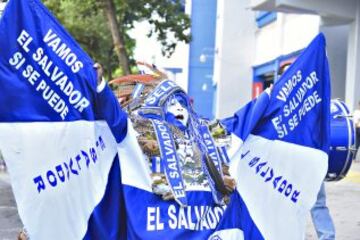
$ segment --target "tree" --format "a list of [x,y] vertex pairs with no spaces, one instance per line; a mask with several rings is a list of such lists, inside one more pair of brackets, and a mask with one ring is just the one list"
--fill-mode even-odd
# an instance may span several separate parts
[[[123,74],[127,74],[135,62],[132,58],[135,41],[126,33],[134,27],[134,23],[140,21],[148,21],[152,26],[150,33],[143,33],[149,36],[155,35],[162,46],[162,51],[163,55],[169,57],[174,51],[176,46],[179,41],[189,42],[191,38],[188,32],[190,25],[190,19],[183,11],[183,6],[179,0],[104,0],[100,1],[96,0],[44,0],[44,2],[60,21],[70,32],[74,37],[91,56],[94,60],[102,63],[110,78],[112,73],[115,68],[120,67]],[[109,21],[108,11],[111,11],[111,21]]]
[[103,0],[104,2],[104,10],[106,14],[108,20],[108,24],[112,35],[114,47],[116,53],[118,57],[119,63],[124,74],[128,75],[129,73],[130,75],[130,70],[128,56],[126,52],[125,47],[124,40],[121,34],[121,32],[119,28],[119,25],[116,18],[116,9],[113,0]]

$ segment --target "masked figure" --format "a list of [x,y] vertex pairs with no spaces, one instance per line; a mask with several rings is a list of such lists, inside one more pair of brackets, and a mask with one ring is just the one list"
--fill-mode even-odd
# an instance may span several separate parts
[[137,139],[151,171],[152,187],[153,192],[166,200],[174,199],[182,206],[187,206],[186,191],[211,190],[215,203],[222,205],[228,201],[228,197],[235,187],[235,181],[230,177],[226,160],[226,148],[229,144],[230,137],[219,123],[200,118],[193,110],[188,96],[180,87],[170,80],[165,80],[150,84],[137,83],[131,95],[128,94],[123,106],[127,111],[137,134]]

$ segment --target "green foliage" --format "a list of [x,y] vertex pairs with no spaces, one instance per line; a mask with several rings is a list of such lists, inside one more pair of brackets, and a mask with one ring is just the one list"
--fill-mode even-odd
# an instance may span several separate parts
[[[162,50],[164,56],[171,56],[176,46],[177,42],[182,41],[188,43],[190,40],[190,35],[185,33],[190,28],[190,19],[181,10],[182,7],[179,1],[161,0],[114,0],[116,7],[116,15],[121,29],[119,29],[124,38],[126,50],[130,58],[130,63],[135,63],[131,58],[136,43],[127,33],[134,25],[135,21],[148,21],[153,27],[150,33],[143,33],[149,36],[155,35],[163,47]],[[84,50],[95,60],[103,64],[105,69],[110,77],[119,65],[113,47],[113,43],[110,31],[107,24],[107,19],[103,11],[102,1],[96,0],[43,0],[44,4],[49,8],[76,40],[80,43]]]
[[[109,71],[118,66],[116,58],[113,51],[113,45],[111,35],[108,29],[105,15],[104,15],[98,2],[94,0],[44,0],[44,2],[47,6],[71,34],[82,47],[94,60],[103,64],[105,69]],[[131,47],[130,43],[128,47]]]
[[174,51],[178,41],[183,41],[187,43],[191,40],[190,34],[185,32],[190,29],[190,19],[182,10],[182,6],[180,0],[140,0],[132,1],[116,0],[117,4],[123,6],[123,12],[119,15],[124,17],[120,21],[129,28],[133,27],[133,23],[136,21],[148,21],[152,26],[152,28],[148,35],[149,36],[155,35],[163,47],[162,50],[163,55],[170,56]]

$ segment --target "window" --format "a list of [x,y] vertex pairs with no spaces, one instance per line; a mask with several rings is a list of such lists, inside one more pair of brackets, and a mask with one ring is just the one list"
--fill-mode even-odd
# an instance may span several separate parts
[[276,12],[260,11],[256,13],[256,22],[258,27],[260,28],[265,26],[270,23],[275,21],[277,18],[277,14]]
[[298,56],[299,56],[303,49],[295,51],[286,55],[281,55],[277,58],[270,61],[253,67],[253,84],[252,93],[253,91],[252,97],[254,98],[258,96],[262,91],[277,81],[279,77],[279,73],[285,71],[290,64],[295,61]]

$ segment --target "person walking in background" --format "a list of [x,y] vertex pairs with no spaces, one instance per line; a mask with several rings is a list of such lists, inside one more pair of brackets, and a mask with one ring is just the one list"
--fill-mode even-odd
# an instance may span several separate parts
[[3,156],[1,152],[1,149],[0,151],[0,171],[5,171],[6,170],[6,166]]
[[360,102],[359,100],[357,109],[355,109],[353,115],[353,119],[356,130],[356,151],[357,153],[360,143]]
[[313,223],[319,240],[334,240],[335,238],[335,228],[328,208],[326,204],[326,196],[324,183],[323,183],[318,194],[316,203],[315,204],[311,210],[311,214]]

